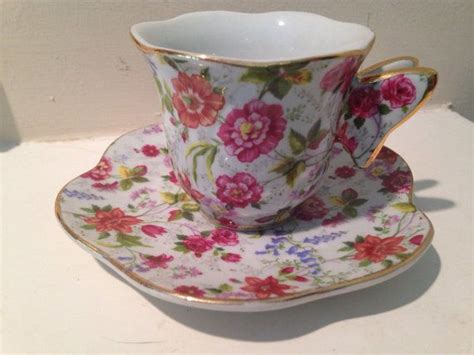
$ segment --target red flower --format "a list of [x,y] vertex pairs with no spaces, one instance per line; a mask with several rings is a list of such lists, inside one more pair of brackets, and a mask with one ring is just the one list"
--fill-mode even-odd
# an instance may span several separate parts
[[241,260],[241,256],[239,254],[231,253],[226,253],[220,258],[223,260],[227,262],[239,262]]
[[187,175],[183,173],[183,174],[178,173],[178,177],[180,181],[182,187],[188,195],[189,195],[194,199],[198,201],[202,199],[205,196],[200,192],[192,188],[191,183]]
[[356,174],[356,170],[354,168],[347,166],[341,166],[343,167],[338,167],[335,171],[336,176],[346,179],[352,177]]
[[228,229],[222,228],[218,228],[214,230],[213,230],[210,235],[211,239],[215,241],[218,244],[224,246],[234,246],[238,244],[239,243],[238,236],[236,232]]
[[325,91],[330,91],[335,92],[338,88],[343,95],[350,86],[352,79],[356,72],[358,67],[358,62],[356,57],[348,57],[342,62],[334,66],[325,73],[320,83],[321,89]]
[[298,275],[294,277],[294,281],[300,282],[304,282],[308,281],[308,279],[302,276],[298,276]]
[[92,184],[92,187],[102,191],[113,191],[117,189],[118,189],[119,183],[120,182],[116,181],[112,183],[101,183],[99,182]]
[[416,97],[416,88],[412,81],[408,78],[402,74],[399,74],[382,82],[381,86],[380,86],[382,93],[384,99],[389,101],[392,108],[399,108],[407,105],[413,103]]
[[330,218],[324,219],[322,222],[322,226],[336,227],[339,224],[345,221],[346,219],[345,215],[343,213],[339,212],[336,215]]
[[155,145],[151,145],[147,144],[142,147],[141,150],[144,155],[150,157],[155,157],[159,155],[160,151]]
[[151,269],[157,268],[161,268],[165,269],[168,267],[167,263],[172,261],[174,258],[173,256],[169,256],[165,254],[161,254],[157,256],[148,255],[142,254],[140,254],[141,259],[144,261],[144,265]]
[[191,128],[196,128],[200,125],[205,126],[209,126],[215,123],[218,112],[224,105],[224,97],[214,92],[212,87],[208,81],[200,75],[194,74],[190,76],[183,72],[179,72],[178,77],[173,79],[172,82],[175,92],[173,95],[172,100],[174,106],[178,112],[179,118],[184,125]]
[[218,189],[216,193],[218,198],[223,202],[228,204],[233,207],[245,208],[248,204],[257,203],[260,199],[263,188],[252,175],[242,172],[240,172],[232,177],[226,175],[222,175],[217,178],[216,183]]
[[178,180],[174,171],[170,171],[168,175],[169,176],[169,180],[168,181],[174,184],[178,184]]
[[390,164],[394,164],[398,158],[398,155],[393,151],[387,148],[383,147],[377,156],[377,160],[382,160]]
[[196,297],[200,297],[204,296],[205,292],[195,286],[189,286],[181,285],[183,286],[179,286],[174,289],[177,292],[181,294]]
[[412,184],[412,177],[410,172],[408,171],[396,170],[387,176],[383,178],[382,185],[389,191],[395,193],[402,193],[409,192],[411,188]]
[[291,266],[283,268],[280,271],[280,273],[285,274],[289,274],[293,272],[294,271],[294,267],[289,267]]
[[358,142],[357,142],[355,137],[350,137],[350,139],[347,135],[348,124],[346,121],[337,132],[336,135],[337,140],[352,154],[358,146]]
[[152,225],[145,225],[141,227],[141,231],[145,234],[151,237],[155,238],[163,234],[167,231],[166,229],[160,226]]
[[201,235],[191,235],[186,238],[183,242],[184,245],[188,250],[193,251],[196,257],[201,257],[203,253],[209,250],[211,250],[215,242],[212,240],[203,238]]
[[323,201],[317,197],[313,195],[307,199],[302,203],[295,208],[294,214],[296,218],[301,220],[308,221],[316,218],[317,219],[323,218],[329,211],[326,207]]
[[409,239],[409,242],[413,244],[418,246],[421,245],[422,242],[424,238],[424,236],[420,234],[418,235],[416,235]]
[[403,238],[402,236],[398,237],[390,237],[382,238],[375,236],[367,235],[364,241],[353,245],[357,252],[354,256],[354,259],[359,260],[368,260],[372,262],[377,263],[385,260],[388,255],[393,255],[404,252],[407,249],[400,245],[398,245],[402,242]]
[[251,162],[258,158],[261,154],[266,154],[272,151],[278,144],[283,137],[286,126],[286,121],[283,115],[283,109],[281,105],[277,104],[273,104],[269,105],[260,100],[254,99],[244,105],[243,109],[234,108],[226,117],[226,121],[220,127],[217,134],[223,141],[229,155],[236,156],[240,162]]
[[90,224],[95,225],[97,232],[107,232],[113,230],[124,233],[128,233],[132,231],[131,226],[142,222],[142,220],[133,216],[125,215],[123,211],[119,208],[115,208],[110,211],[97,210],[94,217],[89,217],[84,219],[86,223]]
[[381,96],[379,91],[375,90],[371,87],[360,87],[353,90],[350,94],[348,102],[349,108],[351,113],[355,116],[363,118],[370,118],[378,113],[378,105],[381,100]]
[[264,299],[268,298],[273,294],[280,296],[286,295],[284,291],[290,288],[290,286],[285,284],[280,284],[278,280],[271,276],[269,276],[263,280],[256,277],[245,277],[246,286],[241,287],[242,290],[253,293],[260,299]]
[[86,178],[90,178],[97,181],[103,180],[109,177],[112,170],[112,165],[110,159],[105,157],[103,157],[100,161],[94,168],[87,172],[81,175],[81,177]]

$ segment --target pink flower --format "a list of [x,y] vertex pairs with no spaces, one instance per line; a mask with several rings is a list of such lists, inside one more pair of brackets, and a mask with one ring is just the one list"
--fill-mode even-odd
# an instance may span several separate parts
[[231,253],[226,253],[220,258],[223,260],[227,262],[239,262],[241,260],[241,256],[239,254]]
[[186,238],[183,242],[184,245],[188,250],[193,251],[196,257],[201,257],[204,252],[211,250],[215,242],[212,240],[206,239],[204,238],[200,235],[191,235]]
[[136,217],[127,215],[119,208],[114,208],[109,211],[96,210],[95,216],[86,218],[84,220],[87,224],[95,225],[96,230],[99,232],[108,232],[114,230],[118,232],[126,233],[130,233],[132,230],[132,226],[143,221]]
[[412,184],[412,177],[410,172],[408,171],[396,170],[389,175],[384,178],[382,184],[388,191],[395,193],[405,193],[410,191]]
[[347,136],[348,124],[346,121],[337,132],[336,135],[337,140],[352,154],[354,152],[358,145],[358,143],[355,137],[349,137]]
[[217,178],[216,183],[218,189],[216,193],[218,198],[223,202],[233,207],[245,208],[249,204],[256,203],[260,200],[263,188],[252,175],[243,172],[239,172],[231,178],[227,175],[222,175]]
[[211,239],[215,241],[218,245],[227,246],[234,246],[238,244],[239,243],[238,236],[236,232],[228,229],[222,228],[218,228],[214,230],[213,230],[210,235]]
[[392,108],[399,108],[407,105],[413,103],[416,97],[416,88],[412,81],[408,78],[402,74],[399,74],[382,82],[381,87],[382,95],[384,99],[389,101]]
[[202,199],[204,196],[201,192],[195,189],[193,189],[190,181],[187,175],[183,173],[183,174],[178,173],[178,178],[180,181],[182,187],[188,195],[189,195],[194,199],[198,201]]
[[244,105],[243,109],[233,109],[226,117],[225,123],[220,126],[217,134],[223,141],[229,155],[236,156],[240,162],[251,162],[258,158],[261,154],[266,154],[272,151],[278,144],[283,137],[286,126],[286,121],[283,115],[283,109],[281,105],[277,104],[267,104],[260,100],[255,99]]
[[339,88],[340,92],[344,94],[350,86],[352,79],[356,72],[358,67],[358,61],[356,57],[348,57],[342,62],[334,66],[325,73],[320,83],[321,90],[335,92]]
[[302,203],[295,208],[294,214],[296,218],[301,220],[308,221],[315,219],[319,219],[324,217],[329,211],[326,207],[323,201],[317,197],[313,195],[307,199]]
[[92,184],[92,187],[97,189],[101,191],[113,191],[117,189],[118,189],[119,183],[120,182],[116,181],[112,183],[101,183],[99,182]]
[[354,176],[356,172],[354,168],[347,166],[341,166],[343,167],[338,167],[335,171],[336,176],[346,179]]
[[388,163],[389,164],[394,164],[398,158],[398,155],[393,151],[385,147],[384,146],[377,156],[377,160],[382,160]]
[[148,255],[142,254],[140,254],[141,259],[144,261],[144,265],[151,269],[157,268],[161,268],[165,269],[168,267],[167,263],[172,261],[174,258],[173,256],[169,256],[165,254],[161,254],[157,256]]
[[177,111],[181,122],[186,126],[192,128],[196,128],[200,125],[205,126],[210,126],[216,122],[218,112],[224,105],[224,97],[214,92],[212,87],[208,81],[200,75],[196,74],[189,75],[183,72],[179,72],[178,77],[171,80],[175,91],[172,98],[173,104]]
[[349,108],[352,115],[363,118],[370,118],[378,113],[378,105],[381,100],[381,96],[379,91],[375,90],[371,87],[360,87],[353,90],[350,94],[348,102]]
[[102,157],[102,158],[98,164],[94,168],[87,172],[81,175],[81,177],[86,178],[90,178],[97,181],[103,180],[109,177],[112,170],[112,165],[110,159],[106,157]]
[[170,171],[168,175],[169,176],[169,180],[168,181],[176,185],[178,184],[178,180],[174,171]]
[[141,152],[146,156],[151,157],[155,157],[159,155],[160,151],[155,145],[151,145],[147,144],[148,145],[144,145],[141,149]]
[[200,297],[204,296],[205,292],[197,287],[195,286],[191,286],[181,285],[183,286],[179,286],[174,289],[177,292],[184,295],[196,297]]
[[421,245],[422,242],[424,238],[424,236],[420,234],[418,235],[416,235],[409,239],[409,242],[413,244],[418,246]]
[[163,234],[167,231],[166,229],[160,226],[152,225],[144,225],[141,227],[141,231],[145,234],[153,238],[155,238]]
[[340,212],[338,212],[335,216],[325,219],[321,222],[322,226],[335,227],[339,224],[345,222],[346,218],[344,214]]

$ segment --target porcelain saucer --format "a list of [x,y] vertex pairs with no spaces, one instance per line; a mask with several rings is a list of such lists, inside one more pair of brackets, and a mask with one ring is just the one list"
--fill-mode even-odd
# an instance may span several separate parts
[[433,236],[433,229],[429,220],[412,202],[413,179],[409,167],[396,153],[385,147],[372,165],[365,169],[356,168],[348,154],[336,144],[327,176],[317,195],[306,200],[289,221],[272,229],[256,233],[237,232],[213,226],[200,215],[198,205],[178,186],[165,145],[165,136],[160,125],[153,125],[126,134],[116,140],[107,150],[96,167],[71,181],[59,192],[55,206],[58,219],[70,236],[82,247],[138,289],[157,298],[187,306],[224,311],[263,311],[283,308],[368,287],[391,278],[406,270],[420,258],[430,244]]

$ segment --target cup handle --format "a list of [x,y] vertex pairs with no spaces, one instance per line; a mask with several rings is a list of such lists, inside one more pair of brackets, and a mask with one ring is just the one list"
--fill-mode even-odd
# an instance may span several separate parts
[[408,119],[425,104],[431,95],[437,83],[437,72],[431,68],[419,67],[417,59],[412,57],[397,57],[373,65],[359,72],[351,84],[351,88],[339,122],[336,138],[351,155],[356,165],[363,168],[367,167],[375,160],[387,137],[392,131]]

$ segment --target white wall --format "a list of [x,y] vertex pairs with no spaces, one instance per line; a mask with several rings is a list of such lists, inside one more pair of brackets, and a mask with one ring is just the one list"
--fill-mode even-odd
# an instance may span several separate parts
[[151,77],[141,55],[131,42],[128,33],[130,25],[141,21],[173,17],[182,13],[201,10],[222,9],[252,12],[275,10],[298,10],[315,12],[344,21],[357,22],[370,26],[377,34],[376,43],[366,65],[389,57],[407,54],[417,56],[422,64],[439,70],[439,85],[431,103],[453,103],[453,108],[468,117],[473,117],[474,68],[473,49],[473,2],[469,0],[425,0],[411,1],[323,0],[319,1],[301,0],[220,1],[210,0],[104,1],[52,0],[44,1],[2,0],[1,5],[0,38],[1,60],[0,113],[1,117],[0,140],[26,140],[71,138],[124,130],[154,122],[159,105]]

